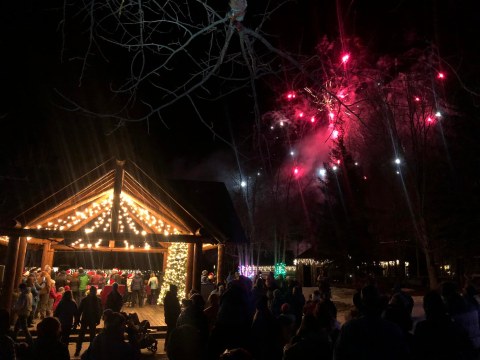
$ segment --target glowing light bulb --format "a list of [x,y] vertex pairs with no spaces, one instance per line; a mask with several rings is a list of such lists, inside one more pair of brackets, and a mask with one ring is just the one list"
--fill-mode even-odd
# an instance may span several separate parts
[[417,102],[421,101],[420,100],[420,97],[416,96],[415,98],[414,96],[414,100]]
[[344,64],[348,62],[350,58],[350,54],[344,54],[341,58],[342,63],[344,63]]
[[354,165],[357,166],[360,164],[357,162],[355,162]]
[[294,151],[290,151],[290,155],[293,156],[295,155],[295,152]]
[[367,180],[367,176],[363,176],[363,179],[366,180]]
[[402,161],[398,158],[396,158],[394,162],[397,164],[400,164],[401,162]]
[[241,187],[246,187],[247,184],[246,181],[241,181],[241,185],[240,183]]
[[443,72],[439,72],[437,76],[438,79],[445,79],[445,74]]
[[295,92],[288,92],[286,96],[288,100],[291,100],[295,98],[296,96]]
[[335,164],[332,168],[333,171],[337,171],[338,168]]

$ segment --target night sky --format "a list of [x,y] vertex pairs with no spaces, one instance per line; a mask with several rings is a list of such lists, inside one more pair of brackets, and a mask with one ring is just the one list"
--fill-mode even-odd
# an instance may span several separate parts
[[[62,59],[62,40],[59,24],[62,19],[62,1],[4,1],[1,6],[1,85],[3,90],[0,111],[1,140],[0,157],[0,204],[3,214],[10,214],[31,204],[73,180],[98,164],[112,157],[126,157],[165,176],[229,181],[228,174],[235,169],[234,152],[200,123],[185,102],[181,101],[164,112],[165,125],[156,118],[148,122],[130,123],[117,130],[114,121],[67,110],[68,106],[59,94],[65,95],[95,112],[108,113],[117,110],[125,99],[110,93],[110,86],[119,84],[124,76],[126,60],[119,58],[107,63],[99,56],[91,59],[80,87],[78,82],[82,62],[74,57],[85,47],[85,34],[73,25],[69,26]],[[479,12],[474,1],[430,1],[404,0],[376,2],[368,1],[342,1],[300,0],[289,3],[273,15],[265,27],[275,38],[276,46],[293,53],[312,54],[318,40],[324,35],[334,38],[340,35],[360,37],[373,54],[401,52],[410,47],[432,42],[438,44],[441,54],[454,66],[467,85],[478,88],[478,68],[480,53],[478,38],[480,31],[478,25]],[[230,140],[235,133],[236,142],[246,139],[253,126],[251,99],[246,90],[216,102],[203,101],[198,104],[208,122],[220,134]],[[261,111],[270,110],[278,93],[259,82]],[[155,98],[155,92],[139,94],[147,99]],[[171,76],[175,76],[175,71],[185,71],[174,67]],[[136,117],[136,109],[132,109],[131,116]],[[107,56],[115,56],[113,49]],[[255,5],[249,4],[252,13]]]

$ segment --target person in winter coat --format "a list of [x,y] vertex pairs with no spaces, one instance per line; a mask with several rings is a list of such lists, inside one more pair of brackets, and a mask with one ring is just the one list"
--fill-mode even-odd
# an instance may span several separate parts
[[28,318],[27,321],[28,327],[33,326],[34,319],[34,315],[36,311],[40,297],[39,299],[39,292],[35,284],[36,281],[34,275],[30,275],[27,279],[26,284],[28,288],[29,288],[32,295],[32,309]]
[[148,281],[148,285],[149,285],[151,290],[150,303],[152,305],[156,305],[157,303],[158,298],[159,294],[159,284],[158,279],[155,274],[155,273],[152,272]]
[[37,327],[38,336],[33,345],[30,359],[35,360],[69,360],[70,357],[67,345],[61,343],[59,339],[60,329],[60,324],[59,320],[53,317],[47,317],[40,322]]
[[112,286],[112,291],[108,294],[105,305],[105,309],[110,309],[114,312],[120,312],[123,305],[123,300],[122,296],[118,291],[118,283],[114,283]]
[[41,320],[42,319],[47,315],[48,304],[50,291],[52,284],[50,276],[47,272],[42,272],[40,275],[40,288],[41,286],[39,293],[40,298],[38,308],[38,312]]
[[167,332],[165,340],[165,349],[167,348],[167,344],[169,340],[170,335],[176,326],[177,320],[181,312],[181,309],[177,293],[178,289],[176,285],[170,284],[170,290],[166,294],[164,300],[164,312],[165,322],[167,325]]
[[55,283],[57,288],[64,287],[68,284],[66,272],[63,270],[59,272],[55,279]]
[[77,343],[76,348],[75,356],[78,356],[81,350],[87,328],[89,329],[90,335],[90,342],[92,342],[95,336],[96,327],[100,322],[102,314],[102,307],[100,299],[96,295],[97,290],[93,285],[90,289],[89,293],[81,302],[76,316],[75,323],[75,327],[77,327],[79,323],[81,326]]
[[132,303],[132,307],[135,307],[135,304],[138,304],[140,308],[141,307],[143,306],[143,300],[144,284],[143,277],[142,277],[140,272],[136,272],[138,273],[133,277],[131,285],[132,295],[133,298]]
[[81,300],[80,296],[80,292],[79,288],[80,284],[79,279],[79,274],[78,272],[74,272],[70,281],[70,288],[72,292],[73,298],[77,304],[78,305],[80,304],[80,300]]
[[72,291],[66,291],[63,296],[61,301],[59,303],[54,312],[54,317],[58,318],[60,322],[61,326],[61,343],[68,345],[72,327],[75,317],[78,311],[77,305],[73,299]]
[[29,289],[25,283],[22,283],[19,285],[20,295],[14,305],[14,310],[17,315],[17,319],[15,323],[14,330],[13,339],[15,340],[19,330],[23,330],[28,344],[31,345],[32,343],[32,338],[30,333],[28,329],[27,320],[32,310],[32,295]]
[[87,285],[89,284],[90,280],[89,276],[88,275],[84,270],[85,269],[81,268],[79,270],[79,284],[80,298],[83,299],[87,290]]

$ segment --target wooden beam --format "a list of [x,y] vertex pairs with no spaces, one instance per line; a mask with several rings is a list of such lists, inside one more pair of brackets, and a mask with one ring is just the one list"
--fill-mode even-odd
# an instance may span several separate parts
[[70,251],[81,251],[104,252],[118,252],[141,253],[164,253],[168,252],[168,249],[162,248],[154,248],[146,249],[142,247],[131,248],[121,247],[104,247],[106,246],[87,248],[88,247],[81,248],[77,246],[73,247],[70,247],[62,245],[52,245],[52,249],[59,251],[59,250]]
[[192,243],[188,244],[187,259],[187,268],[186,279],[185,298],[189,299],[189,293],[192,288],[192,283],[193,267],[194,249],[194,245],[195,244]]
[[[180,221],[177,223],[171,219],[171,214],[164,214],[160,213],[153,207],[140,199],[141,195],[135,195],[130,189],[130,195],[133,201],[138,205],[146,209],[153,214],[156,218],[161,220],[165,223],[176,228],[181,231],[186,232],[191,232],[191,230],[184,224]],[[167,212],[171,212],[170,210],[166,210]],[[164,207],[163,205],[160,207]]]
[[116,233],[119,229],[119,222],[118,220],[120,208],[120,200],[123,185],[124,173],[124,169],[125,161],[116,160],[115,176],[114,185],[114,190],[112,206],[111,213],[111,226],[110,231]]
[[218,244],[203,244],[203,251],[216,250],[217,250],[218,246]]
[[130,243],[143,243],[145,240],[149,243],[161,242],[170,243],[178,242],[189,243],[198,243],[196,242],[211,244],[218,242],[211,237],[205,236],[174,234],[169,235],[157,234],[136,235],[135,233],[94,232],[87,234],[83,231],[64,231],[56,230],[32,229],[0,228],[0,235],[21,237],[21,236],[37,238],[38,239],[58,239],[75,240],[82,239],[94,242],[101,239],[106,240],[117,240],[121,241],[126,240]]
[[[60,213],[61,214],[67,213],[81,206],[86,203],[93,201],[97,198],[101,197],[110,190],[112,189],[110,181],[103,183],[97,184],[102,178],[92,184],[88,187],[82,190],[78,193],[72,196],[60,204],[44,213],[28,223],[27,222],[27,226],[31,226],[33,224],[44,223],[49,221],[54,218],[58,217]],[[94,189],[93,189],[86,195],[82,194],[87,190],[94,185],[99,187]],[[108,174],[103,177],[111,176]]]
[[202,262],[201,264],[202,256],[202,244],[200,243],[195,243],[194,246],[194,254],[193,267],[192,284],[192,288],[198,291],[202,290],[201,289],[201,274]]

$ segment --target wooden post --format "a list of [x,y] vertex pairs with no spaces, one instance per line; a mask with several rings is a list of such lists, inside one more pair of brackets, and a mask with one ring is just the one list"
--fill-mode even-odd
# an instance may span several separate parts
[[21,283],[22,279],[25,260],[27,244],[27,238],[25,237],[20,237],[19,240],[19,247],[17,260],[15,276],[15,284],[17,285]]
[[50,244],[50,247],[48,255],[48,265],[50,265],[53,269],[54,258],[55,250]]
[[52,266],[51,259],[52,259],[51,256],[50,251],[51,253],[51,244],[52,243],[48,242],[44,244],[43,248],[41,265],[41,269],[44,270],[45,266],[48,265]]
[[216,282],[219,283],[223,281],[224,279],[224,262],[225,244],[218,244],[217,247],[217,278]]
[[201,265],[202,247],[202,243],[197,241],[194,245],[194,259],[193,263],[192,282],[192,288],[198,291],[202,290],[201,289]]
[[167,246],[167,251],[163,253],[163,256],[162,271],[164,275],[167,267],[168,253],[168,248]]
[[2,295],[0,298],[0,308],[6,309],[11,311],[12,307],[12,299],[15,286],[19,286],[15,282],[15,277],[18,254],[19,248],[20,238],[16,237],[10,237],[9,239],[7,251],[5,271],[4,276],[4,280],[2,290]]
[[186,288],[186,292],[185,296],[187,299],[189,293],[192,288],[192,280],[194,253],[194,246],[193,242],[188,244],[187,261]]

